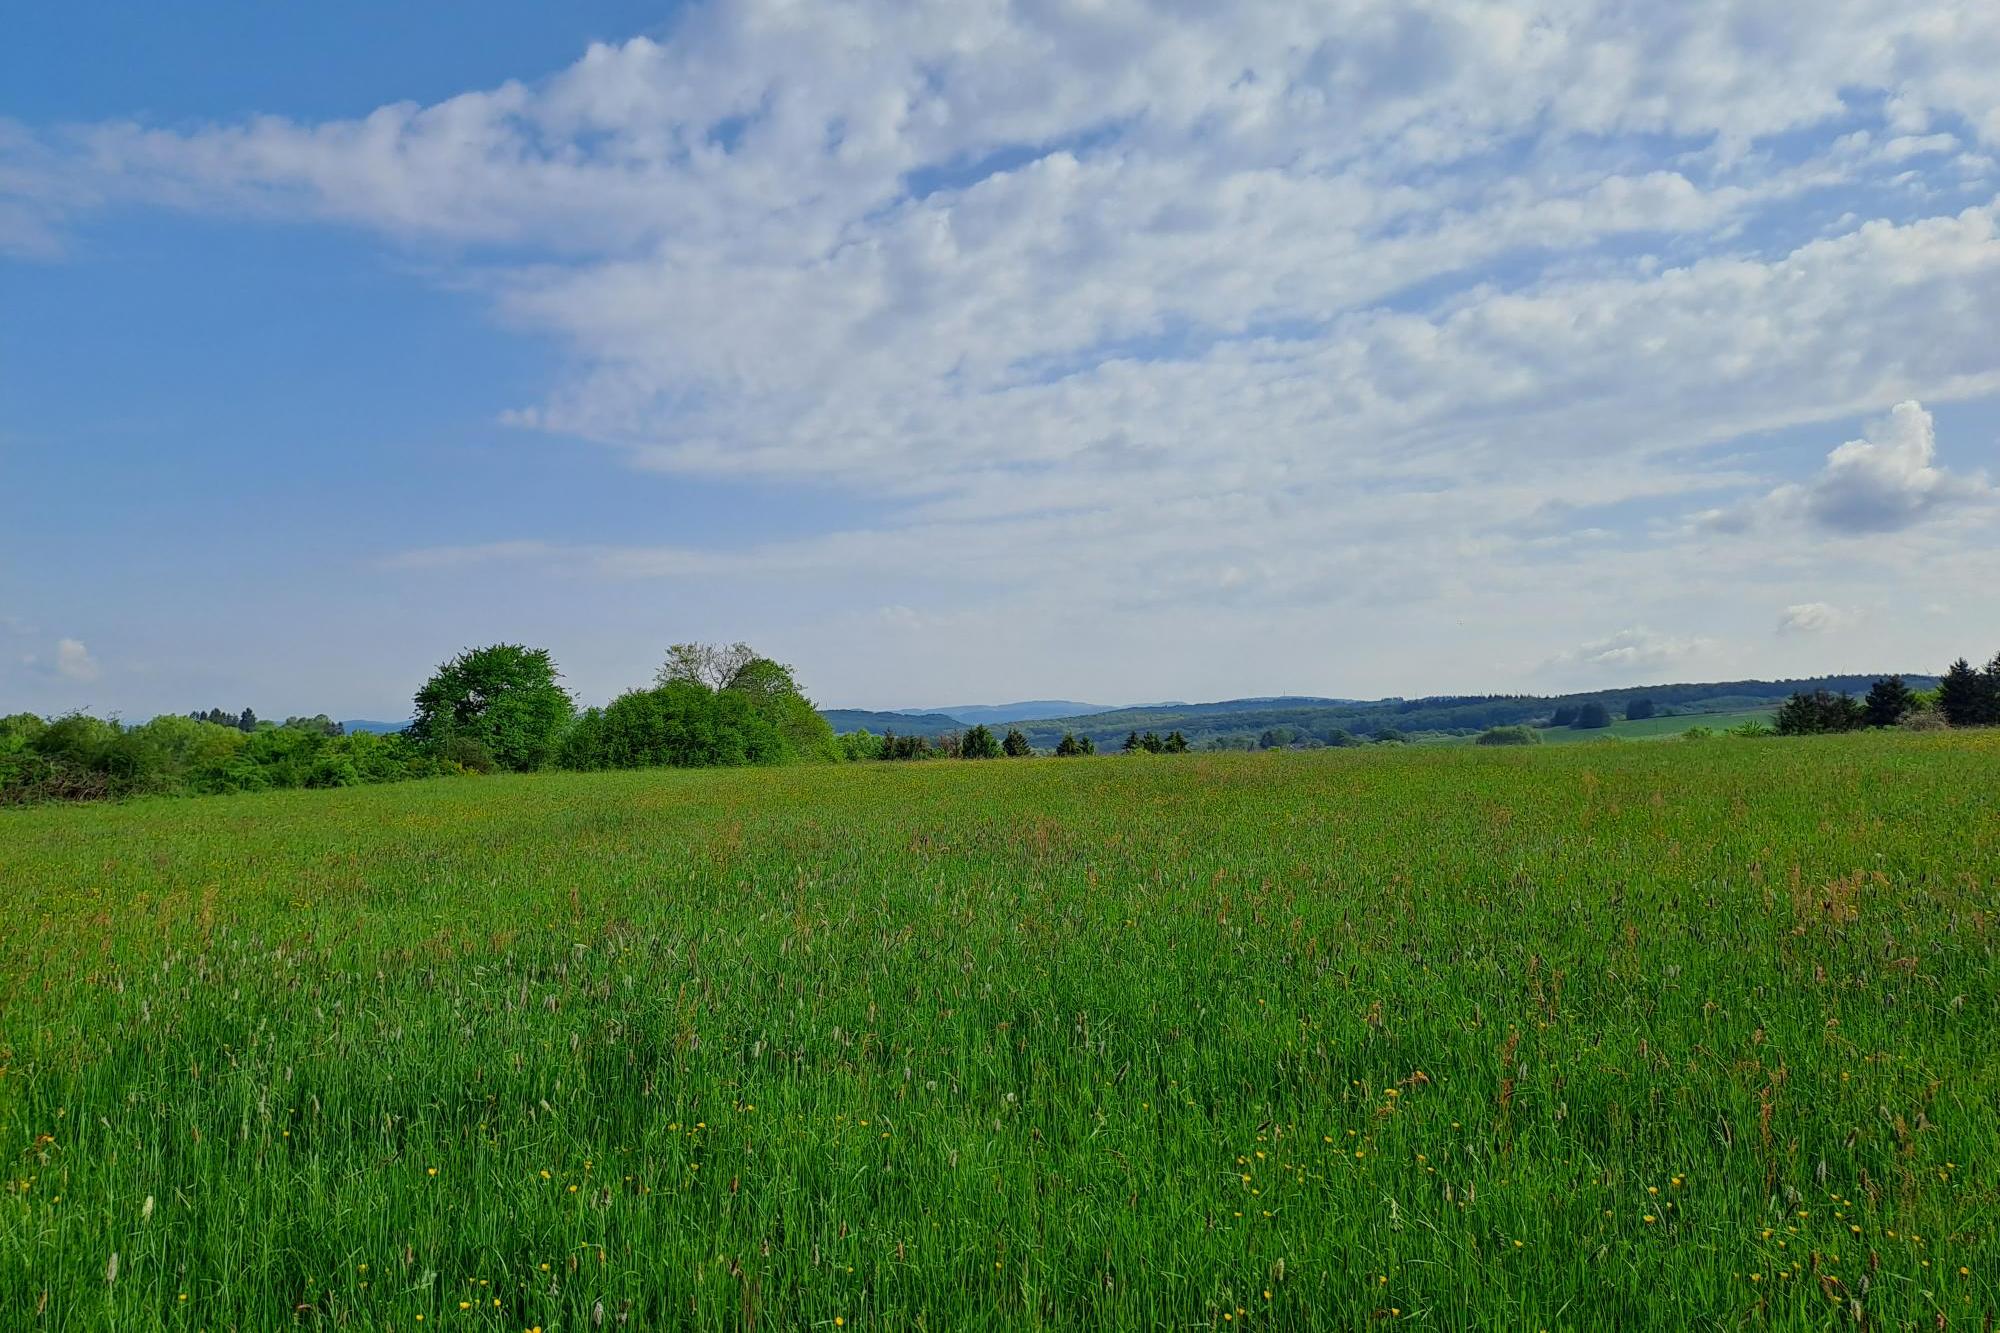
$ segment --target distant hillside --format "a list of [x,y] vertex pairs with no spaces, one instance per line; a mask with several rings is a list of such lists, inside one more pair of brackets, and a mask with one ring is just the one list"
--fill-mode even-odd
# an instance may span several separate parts
[[877,735],[892,731],[902,735],[917,734],[934,736],[942,733],[964,730],[964,724],[954,717],[939,713],[914,713],[886,712],[852,709],[820,709],[820,713],[838,733],[866,730]]
[[[1126,708],[1058,717],[1013,719],[1038,749],[1052,749],[1066,730],[1088,736],[1102,748],[1119,744],[1129,732],[1181,730],[1196,746],[1242,748],[1263,744],[1316,745],[1372,740],[1389,732],[1411,737],[1465,736],[1496,725],[1545,724],[1557,707],[1599,701],[1621,719],[1628,700],[1652,699],[1661,718],[1742,712],[1772,706],[1795,691],[1821,689],[1863,694],[1877,675],[1850,675],[1791,680],[1665,684],[1553,695],[1438,696],[1414,699],[1391,698],[1370,701],[1306,696],[1286,696]],[[959,719],[944,713],[921,715],[833,710],[824,712],[837,731],[889,729],[931,735],[964,729]],[[1936,683],[1934,675],[1905,674],[1912,689],[1927,689]]]
[[364,732],[380,734],[388,734],[401,732],[409,726],[408,721],[394,722],[367,720],[344,720],[339,724],[349,733]]
[[1031,700],[995,705],[968,705],[948,706],[913,711],[927,715],[940,715],[952,717],[968,725],[979,724],[993,725],[1011,723],[1023,720],[1073,716],[1111,711],[1114,706],[1066,700]]

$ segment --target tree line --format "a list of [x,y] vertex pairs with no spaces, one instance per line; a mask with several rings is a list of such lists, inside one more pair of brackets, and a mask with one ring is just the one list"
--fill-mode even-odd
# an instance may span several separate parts
[[[449,774],[795,763],[1027,757],[1038,752],[1021,727],[997,736],[984,724],[935,736],[833,732],[785,666],[744,645],[674,644],[648,686],[626,691],[606,705],[578,710],[547,650],[505,643],[469,650],[440,665],[414,695],[412,724],[402,733],[349,732],[323,714],[263,721],[248,707],[232,714],[216,707],[130,725],[77,713],[51,719],[24,713],[0,718],[0,804],[123,796],[353,786]],[[1863,698],[1825,687],[1795,691],[1777,711],[1775,731],[1789,735],[1849,731],[1871,726],[2000,726],[2000,653],[1980,669],[1960,658],[1930,691],[1913,691],[1899,675],[1875,679]],[[1121,748],[1127,754],[1180,754],[1192,749],[1184,732],[1132,729]],[[1589,701],[1556,709],[1548,724],[1587,730],[1611,725],[1606,703]],[[1050,752],[1063,759],[1096,754],[1092,737],[1066,729]],[[1518,724],[1492,727],[1482,744],[1532,744],[1532,730]],[[1652,697],[1626,693],[1623,712],[1632,721],[1659,714]],[[1257,743],[1264,749],[1297,742],[1291,727],[1267,728]],[[1329,735],[1327,744],[1362,744],[1345,730]],[[1371,737],[1375,742],[1402,741],[1405,734],[1390,728]]]
[[[1000,737],[983,724],[933,737],[858,732],[837,736],[797,683],[793,670],[744,644],[672,644],[650,685],[626,691],[602,707],[578,708],[548,650],[504,643],[468,650],[441,664],[414,694],[411,724],[400,733],[351,732],[323,714],[268,722],[247,707],[236,713],[212,708],[131,725],[78,713],[51,719],[24,713],[0,719],[0,804],[158,794],[198,794],[294,788],[345,787],[451,774],[900,760],[1026,757],[1037,752],[1017,726]],[[1190,748],[1183,733],[1133,732],[1125,750],[1178,754]],[[1092,755],[1097,748],[1089,737],[1066,732],[1052,752],[1061,757]]]
[[451,774],[798,762],[847,758],[834,734],[797,687],[790,669],[740,644],[672,646],[650,687],[626,692],[602,708],[578,710],[547,650],[506,643],[469,650],[441,665],[413,696],[413,722],[399,734],[352,733],[324,715],[261,721],[250,707],[234,713],[212,708],[131,725],[78,713],[50,719],[24,713],[0,718],[0,804],[158,794],[200,794],[292,788],[345,787]]
[[1875,680],[1862,698],[1826,689],[1795,692],[1780,707],[1772,725],[1779,735],[1827,734],[1899,726],[1963,728],[2000,725],[2000,654],[1996,654],[1983,668],[1975,668],[1963,656],[1954,662],[1931,691],[1912,691],[1899,674]]

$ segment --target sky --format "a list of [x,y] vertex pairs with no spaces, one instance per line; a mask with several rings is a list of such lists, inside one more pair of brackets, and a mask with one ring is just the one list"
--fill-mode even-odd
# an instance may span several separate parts
[[955,0],[937,5],[736,0],[680,5],[66,4],[9,15],[0,81],[0,712],[237,710],[399,719],[428,670],[465,647],[502,640],[548,647],[584,704],[647,682],[670,641],[748,641],[789,664],[822,704],[890,708],[1053,696],[1104,701],[1567,690],[1668,681],[1941,668],[2000,650],[2000,14],[1990,1],[1320,0],[1231,4]]

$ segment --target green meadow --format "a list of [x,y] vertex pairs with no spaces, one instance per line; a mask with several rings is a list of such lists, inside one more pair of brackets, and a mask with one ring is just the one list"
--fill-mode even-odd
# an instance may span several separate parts
[[1482,749],[1449,747],[438,779],[390,786],[0,811],[0,1329],[254,1330],[1226,1328],[1647,1329],[1990,1328],[2000,1288],[2000,733]]
[[1770,706],[1724,712],[1656,717],[1633,721],[1621,719],[1602,729],[1580,730],[1566,727],[1537,729],[1543,741],[1549,743],[1579,743],[1605,739],[1644,739],[1679,738],[1691,728],[1703,727],[1713,731],[1722,731],[1750,722],[1770,726],[1776,712]]

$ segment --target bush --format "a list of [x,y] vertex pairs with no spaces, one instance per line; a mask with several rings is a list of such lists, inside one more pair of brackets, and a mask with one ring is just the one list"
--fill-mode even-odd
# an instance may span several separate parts
[[1482,746],[1523,746],[1541,744],[1541,737],[1534,729],[1521,725],[1492,727],[1478,736],[1475,744]]
[[498,766],[493,752],[484,742],[468,735],[455,735],[445,739],[436,747],[439,758],[447,764],[469,772],[489,774]]
[[1690,741],[1698,741],[1710,739],[1716,734],[1711,727],[1700,725],[1688,727],[1682,734],[1682,739]]

